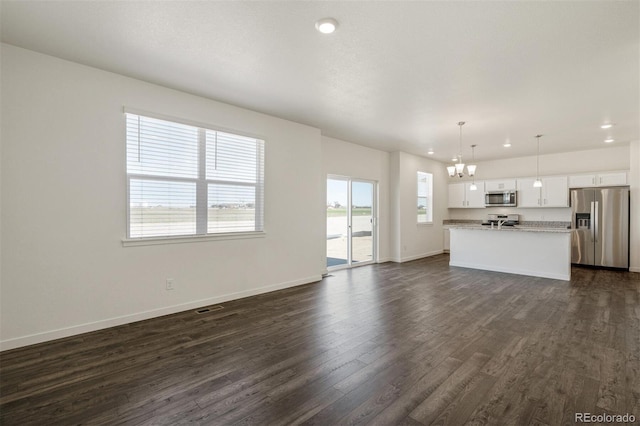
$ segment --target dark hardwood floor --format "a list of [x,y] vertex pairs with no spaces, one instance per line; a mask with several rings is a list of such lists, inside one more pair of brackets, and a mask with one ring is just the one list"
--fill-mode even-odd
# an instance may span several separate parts
[[2,425],[141,424],[304,425],[365,424],[390,425],[464,424],[539,425],[574,424],[574,412],[619,414],[632,413],[640,420],[640,274],[575,268],[571,282],[449,267],[447,254],[402,264],[388,263],[335,272],[320,282],[227,303],[222,310],[199,315],[191,311],[0,353],[0,418]]

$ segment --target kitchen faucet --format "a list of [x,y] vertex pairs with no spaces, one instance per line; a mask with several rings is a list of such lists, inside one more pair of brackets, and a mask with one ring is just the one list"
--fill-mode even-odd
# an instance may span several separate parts
[[502,225],[508,221],[505,219],[501,219],[499,220],[498,221],[498,229],[501,229]]

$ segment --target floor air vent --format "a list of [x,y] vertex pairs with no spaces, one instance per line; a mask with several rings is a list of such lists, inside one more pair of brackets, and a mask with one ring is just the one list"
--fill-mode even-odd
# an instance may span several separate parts
[[214,305],[216,306],[211,306],[199,309],[195,311],[198,314],[202,314],[220,310],[224,308],[223,307],[222,305]]

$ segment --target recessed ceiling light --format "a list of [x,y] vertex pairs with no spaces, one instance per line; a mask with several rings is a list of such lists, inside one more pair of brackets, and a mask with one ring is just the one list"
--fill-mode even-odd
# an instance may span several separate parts
[[511,147],[511,143],[507,143],[503,144],[503,147],[507,148]]
[[611,143],[614,142],[614,139],[612,138],[608,138],[603,142],[607,143]]
[[451,162],[452,161],[458,161],[458,160],[457,156],[456,158],[452,158]]
[[428,155],[433,155],[434,153],[434,152],[431,148],[428,152]]
[[600,126],[603,129],[607,129],[612,127],[614,125],[611,123],[606,123]]
[[320,32],[324,34],[331,34],[337,29],[338,23],[335,19],[331,18],[324,18],[319,20],[318,20],[315,25],[316,29]]

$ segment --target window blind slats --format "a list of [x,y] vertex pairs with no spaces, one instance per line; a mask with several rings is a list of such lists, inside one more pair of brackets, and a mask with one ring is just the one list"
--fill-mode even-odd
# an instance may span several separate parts
[[[264,162],[264,141],[257,139],[134,114],[126,113],[126,131],[129,214],[128,238],[138,238],[215,233],[261,231],[263,226]],[[199,170],[199,164],[204,164],[205,171]]]
[[127,167],[128,173],[143,174],[153,176],[179,177],[196,178],[198,174],[198,129],[194,127],[127,113]]
[[261,149],[261,141],[251,138],[220,132],[206,131],[207,154],[206,158],[207,174],[207,179],[241,182],[256,182],[258,176],[256,175],[257,169],[258,154]]

